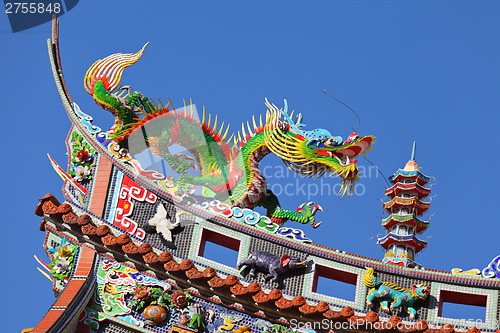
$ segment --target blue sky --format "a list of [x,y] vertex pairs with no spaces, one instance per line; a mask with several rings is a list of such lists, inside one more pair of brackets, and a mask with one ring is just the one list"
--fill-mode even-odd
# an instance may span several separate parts
[[[85,1],[60,18],[61,54],[65,79],[73,99],[104,128],[112,124],[112,117],[95,105],[83,87],[83,75],[94,61],[116,52],[135,52],[147,41],[151,42],[139,63],[127,69],[122,81],[149,96],[165,100],[168,95],[177,106],[189,98],[237,129],[242,122],[265,112],[264,97],[280,106],[286,97],[290,108],[302,112],[308,128],[325,128],[346,138],[358,121],[349,110],[321,93],[326,90],[356,110],[363,122],[355,129],[362,135],[376,135],[377,144],[368,157],[387,177],[404,165],[410,156],[412,142],[417,140],[417,161],[426,175],[434,176],[431,228],[421,237],[428,240],[430,246],[415,258],[425,267],[448,271],[452,268],[484,268],[498,253],[498,189],[500,181],[496,174],[500,159],[497,153],[499,137],[500,46],[498,42],[500,3],[493,1],[422,1],[418,3],[402,1],[228,2],[154,2],[147,4],[136,2],[99,2]],[[33,214],[38,198],[49,192],[61,198],[62,182],[49,165],[46,152],[63,166],[66,162],[64,141],[70,126],[54,84],[46,50],[46,39],[51,36],[49,23],[15,34],[11,32],[6,15],[2,13],[0,20],[2,78],[0,82],[3,102],[2,159],[1,169],[4,180],[2,199],[4,235],[1,254],[4,265],[2,280],[7,289],[2,304],[9,332],[35,325],[54,300],[50,282],[37,272],[33,253],[46,260],[42,245],[45,234],[37,230],[41,219]],[[313,200],[326,207],[317,217],[325,222],[318,230],[303,226],[306,235],[318,243],[349,252],[381,259],[384,253],[376,243],[376,236],[384,233],[380,223],[383,213],[381,200],[387,183],[373,172],[360,180],[359,195],[342,199],[323,188]],[[298,178],[278,179],[282,164],[276,157],[267,157],[262,166],[268,166],[268,183],[285,184],[289,181],[313,185]],[[280,196],[284,207],[293,209],[309,199],[299,192],[293,195]],[[330,178],[322,184],[336,185],[337,180]],[[361,158],[358,165],[368,168],[369,164]]]

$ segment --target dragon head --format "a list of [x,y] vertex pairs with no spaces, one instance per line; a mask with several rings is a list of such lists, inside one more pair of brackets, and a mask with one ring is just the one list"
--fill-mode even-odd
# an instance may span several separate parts
[[349,188],[349,196],[353,193],[355,182],[359,177],[359,170],[356,164],[358,156],[370,149],[374,136],[359,137],[357,133],[352,133],[345,142],[340,136],[335,136],[325,129],[316,129],[309,131],[301,130],[306,125],[302,123],[302,115],[298,115],[296,122],[291,119],[287,112],[287,104],[285,99],[284,111],[279,109],[274,105],[265,100],[268,108],[264,133],[266,144],[273,153],[282,159],[289,169],[293,171],[315,179],[325,174],[329,177],[336,175],[342,179],[341,192],[343,197]]
[[414,284],[412,287],[413,292],[420,298],[424,299],[428,296],[430,292],[430,288],[424,284],[420,284],[416,285]]

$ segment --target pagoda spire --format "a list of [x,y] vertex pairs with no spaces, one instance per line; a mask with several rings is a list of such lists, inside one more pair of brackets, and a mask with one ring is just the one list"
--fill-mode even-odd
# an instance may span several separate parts
[[416,162],[415,158],[416,152],[416,141],[413,142],[412,152],[411,156],[410,161],[412,161]]
[[407,267],[414,267],[417,265],[414,260],[416,254],[427,246],[427,242],[415,237],[428,229],[429,223],[418,218],[426,213],[430,206],[430,202],[423,201],[431,192],[430,188],[425,187],[430,180],[430,177],[423,175],[415,159],[416,147],[416,142],[413,142],[411,157],[403,169],[399,169],[396,173],[389,177],[389,181],[393,184],[390,188],[386,189],[385,194],[390,200],[382,205],[389,215],[388,217],[382,220],[382,225],[386,230],[386,235],[378,239],[377,243],[381,245],[386,251],[383,261],[384,263],[397,265]]

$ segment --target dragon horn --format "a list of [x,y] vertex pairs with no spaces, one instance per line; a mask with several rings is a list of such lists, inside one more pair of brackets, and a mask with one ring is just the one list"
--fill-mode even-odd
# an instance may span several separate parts
[[132,95],[133,91],[132,93],[132,87],[129,85],[124,85],[126,86],[122,86],[119,90],[126,90],[128,95]]
[[303,119],[302,113],[299,113],[296,119],[296,123],[295,124],[297,125],[302,124],[302,117]]
[[294,123],[288,114],[288,106],[287,101],[288,100],[284,99],[284,108],[283,113],[288,123],[295,131],[298,130]]

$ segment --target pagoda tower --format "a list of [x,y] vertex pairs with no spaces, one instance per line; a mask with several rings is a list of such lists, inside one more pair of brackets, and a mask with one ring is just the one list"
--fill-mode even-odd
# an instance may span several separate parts
[[426,213],[430,206],[430,202],[423,201],[431,192],[430,188],[425,188],[426,184],[430,181],[430,177],[424,175],[420,172],[419,167],[415,159],[416,144],[414,141],[411,158],[402,170],[401,168],[388,179],[393,185],[389,188],[385,190],[385,194],[390,200],[382,205],[389,215],[388,217],[382,220],[382,225],[386,230],[387,234],[378,239],[377,243],[381,245],[386,251],[383,262],[389,264],[397,265],[405,267],[414,267],[417,265],[414,260],[416,254],[427,246],[427,242],[416,237],[416,235],[424,232],[429,226],[429,222],[418,219]]

